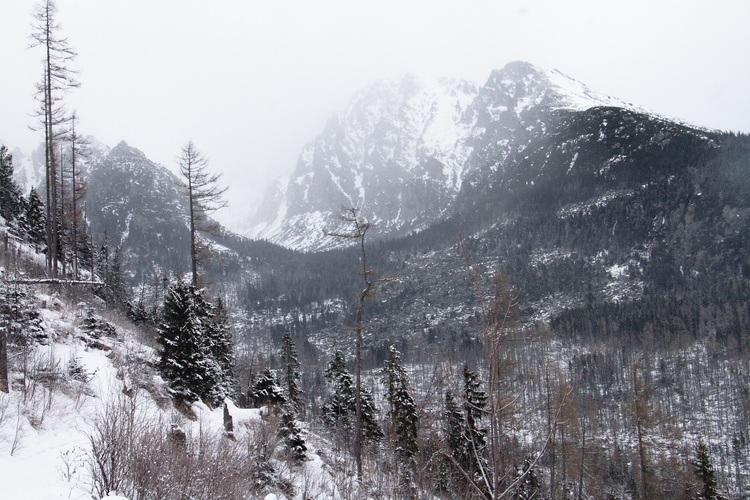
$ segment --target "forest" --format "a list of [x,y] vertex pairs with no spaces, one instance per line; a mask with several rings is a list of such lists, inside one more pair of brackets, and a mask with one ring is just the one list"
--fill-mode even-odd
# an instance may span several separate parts
[[[26,193],[15,183],[12,153],[0,145],[1,260],[0,293],[0,441],[11,457],[22,449],[23,429],[43,430],[56,400],[68,401],[78,413],[100,401],[99,412],[87,414],[86,448],[75,461],[62,455],[63,478],[77,478],[95,499],[117,494],[130,498],[386,498],[679,498],[689,499],[750,498],[750,255],[750,136],[702,130],[624,109],[600,106],[584,111],[558,110],[518,132],[524,146],[506,151],[499,140],[476,145],[476,165],[447,217],[424,230],[389,239],[358,207],[343,207],[340,227],[326,228],[325,235],[348,244],[333,250],[305,253],[230,233],[211,217],[225,205],[221,180],[192,140],[179,150],[175,175],[123,142],[98,157],[77,129],[77,117],[62,106],[66,92],[80,85],[70,65],[76,53],[56,31],[54,2],[47,0],[36,9],[33,39],[47,54],[37,93],[37,125],[44,134],[44,182]],[[115,372],[110,394],[94,389],[103,366]],[[202,415],[220,415],[222,428],[214,433]],[[92,370],[81,360],[100,354],[101,365]],[[73,352],[67,360],[54,358],[54,348]]]

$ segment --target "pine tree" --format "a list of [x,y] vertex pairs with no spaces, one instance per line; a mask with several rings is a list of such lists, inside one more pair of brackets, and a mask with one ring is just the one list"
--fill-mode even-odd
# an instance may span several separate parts
[[212,405],[220,403],[224,396],[220,389],[221,375],[222,371],[218,363],[213,357],[205,339],[205,325],[210,316],[210,310],[200,290],[179,280],[167,293],[163,310],[163,321],[159,328],[158,341],[161,347],[158,365],[160,372],[169,385],[169,391],[176,400],[190,403],[201,399]]
[[696,447],[696,454],[693,463],[694,473],[702,484],[702,491],[698,494],[697,499],[702,500],[718,500],[723,498],[718,492],[718,487],[716,479],[714,467],[707,446],[705,442],[700,441]]
[[20,212],[22,195],[20,190],[13,179],[14,169],[12,161],[12,154],[9,153],[5,145],[0,146],[0,214],[6,221],[10,222],[16,219]]
[[20,225],[29,242],[34,245],[37,254],[40,249],[40,245],[44,243],[46,238],[46,231],[47,223],[43,205],[37,191],[32,187],[29,194],[28,199],[24,204],[24,210],[21,216]]
[[416,403],[409,391],[408,377],[401,361],[401,353],[391,344],[389,351],[389,357],[386,361],[383,371],[383,382],[386,387],[386,397],[390,407],[391,425],[395,436],[395,450],[399,479],[399,488],[402,496],[411,498],[415,497],[414,482],[415,460],[418,450],[417,435],[419,418]]
[[273,371],[266,367],[261,375],[254,383],[249,395],[254,404],[259,407],[272,405],[279,406],[283,405],[287,401]]
[[286,398],[292,412],[297,416],[302,412],[303,406],[301,397],[302,393],[300,386],[300,364],[295,345],[292,339],[289,329],[286,329],[282,338],[282,346],[280,356],[283,366],[282,382],[286,393]]
[[234,377],[234,368],[235,364],[234,347],[229,322],[228,312],[222,299],[218,298],[215,305],[211,311],[211,317],[207,324],[206,335],[206,339],[209,344],[211,355],[218,364],[221,370],[220,390],[225,396],[236,393],[237,387]]
[[[343,355],[338,349],[324,374],[329,383],[329,395],[321,410],[324,424],[330,428],[337,436],[343,437],[349,443],[355,432],[356,407],[354,383],[351,375],[346,368]],[[362,414],[362,441],[369,444],[373,444],[382,441],[383,434],[377,423],[377,413],[371,393],[363,388],[360,395]]]

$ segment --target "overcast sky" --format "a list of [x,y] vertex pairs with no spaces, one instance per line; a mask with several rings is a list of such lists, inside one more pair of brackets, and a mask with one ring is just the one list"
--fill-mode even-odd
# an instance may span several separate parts
[[[648,109],[713,128],[750,133],[750,1],[568,1],[448,1],[264,0],[58,0],[58,17],[63,33],[79,54],[75,64],[82,85],[66,97],[67,108],[78,110],[80,131],[113,146],[122,140],[144,152],[149,158],[174,170],[176,155],[189,138],[210,159],[212,168],[223,173],[232,210],[219,217],[230,223],[256,205],[270,180],[293,171],[300,148],[321,132],[328,116],[345,106],[355,91],[379,79],[394,79],[409,72],[423,78],[459,77],[483,84],[491,72],[514,60],[525,60],[544,68],[557,69],[598,91],[633,102]],[[0,138],[29,152],[44,138],[41,132],[31,132],[34,83],[41,78],[41,52],[28,48],[34,0],[1,0],[0,5]]]

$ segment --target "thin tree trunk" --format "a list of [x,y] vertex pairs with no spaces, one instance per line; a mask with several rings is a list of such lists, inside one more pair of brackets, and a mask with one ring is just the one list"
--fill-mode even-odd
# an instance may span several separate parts
[[73,141],[71,149],[72,173],[72,208],[73,230],[72,239],[73,237],[73,245],[72,278],[77,281],[78,277],[78,228],[77,221],[78,215],[77,211],[76,178],[76,169],[75,118],[75,114],[71,124],[72,129],[71,134]]
[[7,341],[9,325],[7,325],[4,332],[0,333],[0,392],[9,393],[8,368]]

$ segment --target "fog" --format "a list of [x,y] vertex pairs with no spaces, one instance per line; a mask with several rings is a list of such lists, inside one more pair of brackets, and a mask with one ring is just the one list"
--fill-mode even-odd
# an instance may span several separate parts
[[[457,77],[483,84],[491,72],[514,60],[525,60],[546,69],[557,69],[597,90],[661,113],[713,128],[750,132],[750,67],[748,63],[750,2],[632,1],[628,2],[514,1],[271,1],[122,0],[102,1],[58,0],[59,31],[79,53],[73,65],[83,86],[69,93],[64,102],[80,116],[79,131],[112,146],[122,139],[173,171],[179,148],[190,139],[211,160],[212,169],[222,172],[230,205],[219,218],[234,228],[255,209],[269,181],[293,171],[300,148],[321,132],[330,114],[344,107],[356,91],[378,79],[395,79],[408,72],[424,78]],[[31,132],[34,84],[41,78],[41,52],[28,48],[34,2],[6,1],[0,3],[3,76],[0,80],[0,138],[28,152],[44,139],[41,132]]]

